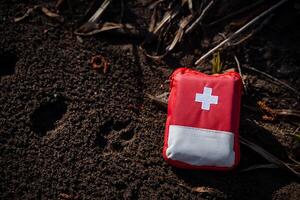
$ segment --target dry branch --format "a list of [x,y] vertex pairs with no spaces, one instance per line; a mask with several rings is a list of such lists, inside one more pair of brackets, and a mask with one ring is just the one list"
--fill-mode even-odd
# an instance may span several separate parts
[[[243,139],[240,135],[240,142],[246,146],[250,148],[256,152],[267,160],[271,163],[276,165],[279,167],[289,171],[295,175],[299,178],[300,178],[300,173],[298,172],[292,167],[288,164],[284,162],[270,153],[266,151],[266,150],[256,144],[251,142],[244,138]],[[299,167],[298,165],[297,167]]]
[[15,17],[14,20],[14,22],[19,22],[25,19],[31,15],[38,9],[41,7],[39,6],[35,6],[32,8],[27,9],[27,10],[25,14],[19,17]]
[[224,40],[216,46],[210,50],[199,59],[195,62],[195,65],[198,65],[206,58],[218,49],[223,46],[238,35],[248,28],[250,26],[266,15],[272,12],[277,8],[289,0],[281,0],[281,1],[271,7],[253,19],[251,20],[246,24],[226,39]]
[[42,7],[41,10],[47,17],[53,18],[60,22],[63,22],[64,20],[64,18],[58,14],[49,10],[48,8],[44,7]]
[[48,8],[38,5],[37,5],[32,8],[27,9],[26,13],[23,15],[19,17],[15,17],[14,20],[14,22],[19,22],[27,18],[35,13],[35,12],[40,10],[44,15],[50,18],[52,18],[60,22],[63,22],[64,20],[64,18],[58,14],[49,10]]
[[235,62],[236,60],[238,70],[241,77],[244,89],[246,96],[247,94],[247,89],[246,84],[244,80],[244,78],[242,74],[242,69],[241,71],[240,63],[237,57],[238,56],[234,56]]
[[256,33],[264,27],[270,20],[273,16],[274,15],[271,15],[267,17],[258,27],[253,30],[247,35],[243,37],[243,38],[238,41],[233,43],[234,42],[229,43],[229,46],[235,46],[240,44],[244,42],[250,38]]
[[185,32],[186,33],[190,33],[196,26],[205,15],[205,14],[213,4],[214,2],[215,1],[211,1],[203,10],[199,17],[195,20],[193,24],[188,28],[187,29]]
[[192,15],[190,15],[186,17],[181,20],[179,24],[179,29],[178,29],[172,42],[166,49],[166,51],[170,51],[175,47],[177,43],[181,42],[182,39],[184,34],[185,27],[188,25],[192,18]]
[[156,21],[156,10],[157,12],[156,8],[157,7],[155,7],[153,12],[151,18],[150,24],[148,30],[149,32],[153,32],[155,27]]
[[267,73],[252,67],[248,67],[244,66],[243,68],[248,69],[252,71],[256,72],[274,81],[274,83],[275,83],[280,86],[283,86],[288,89],[292,91],[299,96],[300,94],[298,90],[294,88],[282,81],[274,77],[269,74],[267,74]]
[[[110,31],[114,30],[116,33],[126,35],[140,37],[141,35],[140,31],[138,31],[135,27],[130,24],[117,23],[111,22],[98,22],[105,11],[112,1],[113,0],[105,0],[99,7],[94,14],[90,17],[88,21],[82,25],[76,30],[75,29],[74,34],[82,36],[89,36],[94,35],[101,32]],[[121,1],[122,7],[121,14],[121,18],[122,18],[124,6],[122,2]]]
[[153,32],[155,34],[157,34],[164,25],[166,25],[166,23],[171,21],[172,19],[178,15],[179,11],[179,9],[174,10],[176,11],[170,11],[166,12],[163,18],[158,24],[155,28]]
[[99,20],[103,13],[111,2],[113,0],[105,0],[100,6],[94,14],[88,21],[89,22],[95,22],[95,23]]
[[300,118],[300,112],[299,110],[285,109],[273,109],[273,110],[277,115],[282,116],[288,116]]
[[89,36],[94,35],[101,32],[109,31],[114,30],[118,30],[120,34],[121,33],[125,34],[125,33],[134,35],[138,35],[139,33],[132,25],[128,24],[124,24],[108,22],[102,23],[101,24],[91,23],[88,22],[83,25],[73,33],[77,34],[75,35],[85,36]]
[[278,168],[278,166],[274,164],[270,163],[272,164],[261,164],[253,165],[244,169],[243,169],[238,172],[245,172],[254,170],[259,169],[271,169]]
[[[77,35],[86,36],[93,35],[97,33],[105,31],[110,30],[116,29],[120,27],[118,24],[118,27],[115,23],[111,24],[99,24],[97,23],[100,18],[112,0],[105,0],[99,7],[94,14],[90,17],[88,21],[82,25],[76,30],[73,32]],[[90,7],[89,11],[91,9]]]
[[234,12],[222,18],[208,24],[208,26],[212,26],[219,23],[223,21],[231,18],[244,12],[248,11],[253,8],[254,8],[264,2],[264,0],[259,0],[261,1],[257,1],[250,5],[240,9],[240,10]]
[[167,109],[168,104],[167,103],[167,97],[169,94],[170,93],[166,92],[160,95],[154,96],[150,94],[146,94],[149,99],[159,106],[165,109]]

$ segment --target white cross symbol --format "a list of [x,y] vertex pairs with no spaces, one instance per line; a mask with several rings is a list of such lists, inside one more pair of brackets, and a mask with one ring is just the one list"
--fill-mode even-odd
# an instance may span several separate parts
[[206,110],[210,110],[210,104],[218,104],[218,96],[213,96],[212,93],[212,88],[206,87],[204,87],[203,94],[199,93],[196,93],[195,100],[197,102],[202,102],[202,106],[201,109]]

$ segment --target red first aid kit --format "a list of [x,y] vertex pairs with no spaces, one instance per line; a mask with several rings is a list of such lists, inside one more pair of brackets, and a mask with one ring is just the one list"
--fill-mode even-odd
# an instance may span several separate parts
[[170,164],[176,167],[190,169],[225,170],[234,168],[238,163],[240,159],[239,138],[239,132],[240,104],[242,83],[240,75],[235,72],[229,72],[222,74],[212,75],[208,75],[186,68],[179,68],[170,76],[170,93],[168,101],[168,113],[166,125],[163,153],[164,159]]

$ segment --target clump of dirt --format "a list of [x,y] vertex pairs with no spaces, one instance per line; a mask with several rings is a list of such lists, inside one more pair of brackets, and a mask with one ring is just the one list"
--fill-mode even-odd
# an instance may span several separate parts
[[300,188],[299,184],[295,183],[292,183],[280,189],[274,194],[273,198],[274,200],[281,199],[295,199],[299,198],[300,194]]

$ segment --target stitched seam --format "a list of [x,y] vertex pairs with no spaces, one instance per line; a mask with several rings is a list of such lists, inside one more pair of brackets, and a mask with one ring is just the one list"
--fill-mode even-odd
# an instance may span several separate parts
[[234,133],[226,131],[214,130],[209,129],[197,128],[185,126],[175,125],[169,125],[171,126],[178,127],[187,128],[185,129],[190,129],[198,131],[204,131],[214,133],[218,133],[229,134],[233,134],[234,136]]

